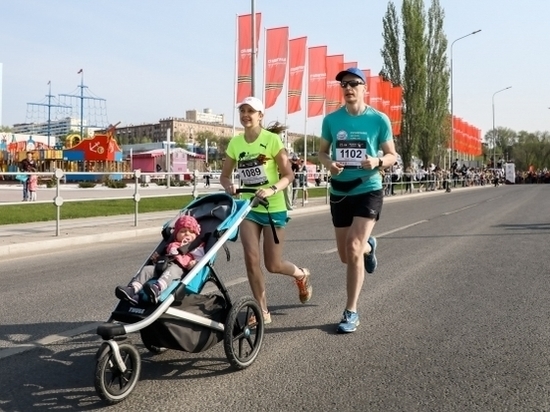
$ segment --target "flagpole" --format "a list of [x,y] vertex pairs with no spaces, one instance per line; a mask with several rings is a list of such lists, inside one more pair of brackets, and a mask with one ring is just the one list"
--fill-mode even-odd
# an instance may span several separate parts
[[234,90],[233,101],[231,107],[233,107],[233,116],[232,129],[232,133],[231,137],[235,136],[236,132],[236,109],[235,107],[238,102],[236,102],[237,97],[238,77],[238,57],[239,53],[238,46],[239,43],[238,38],[238,15],[234,15],[236,16],[235,31],[236,36],[235,37],[235,54],[234,59],[235,57],[234,66]]
[[[263,75],[263,79],[262,100],[263,103],[265,108],[266,86],[266,79],[267,65],[265,60],[267,59],[266,51],[267,43],[267,30],[264,26],[264,60]],[[266,116],[266,113],[264,113],[264,116]]]
[[84,104],[83,106],[84,99],[83,92],[84,88],[83,77],[83,69],[80,69],[79,73],[81,74],[81,84],[80,89],[81,87],[81,99],[80,118],[80,135],[81,141],[83,138],[83,116]]
[[[286,90],[285,97],[286,95],[285,104],[285,110],[284,125],[287,126],[288,122],[288,111],[289,107],[288,103],[289,97],[290,70],[290,59],[289,61],[290,53],[290,38],[287,38],[287,51],[286,62],[287,66],[286,75],[286,82],[282,83],[286,85]],[[285,129],[284,136],[284,141],[285,149],[288,153],[288,129]]]
[[306,46],[306,51],[305,60],[306,64],[304,66],[304,72],[308,73],[307,77],[307,81],[306,81],[304,86],[305,94],[305,99],[306,105],[305,103],[306,111],[305,109],[304,130],[304,162],[307,168],[307,122],[308,118],[309,100],[309,95],[308,97],[309,90],[309,64],[310,66],[308,49]]
[[48,81],[49,90],[48,95],[48,119],[47,134],[48,148],[51,148],[51,140],[50,142],[51,136],[51,96],[52,98],[51,91],[51,81]]
[[255,0],[251,0],[251,32],[252,40],[251,45],[252,43],[251,64],[251,96],[255,96],[255,86],[256,82],[255,75],[256,69],[255,65],[256,51],[256,29],[255,6]]

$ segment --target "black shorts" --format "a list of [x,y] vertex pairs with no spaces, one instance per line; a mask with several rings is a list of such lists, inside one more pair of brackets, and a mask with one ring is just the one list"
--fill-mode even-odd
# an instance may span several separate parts
[[383,201],[383,190],[377,190],[370,192],[356,195],[344,196],[330,194],[330,208],[334,227],[350,227],[355,216],[378,220],[382,209]]

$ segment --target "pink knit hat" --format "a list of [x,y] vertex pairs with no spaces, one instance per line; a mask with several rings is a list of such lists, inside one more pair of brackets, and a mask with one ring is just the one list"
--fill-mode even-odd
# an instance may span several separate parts
[[201,230],[200,226],[195,218],[191,216],[187,215],[183,215],[176,221],[174,229],[174,233],[177,234],[181,229],[185,228],[189,229],[197,235],[197,236],[200,235]]

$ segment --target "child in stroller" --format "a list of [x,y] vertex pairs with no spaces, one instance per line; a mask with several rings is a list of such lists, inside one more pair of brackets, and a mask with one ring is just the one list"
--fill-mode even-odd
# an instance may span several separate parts
[[205,254],[204,243],[200,238],[195,243],[201,232],[201,227],[194,217],[187,215],[183,215],[175,222],[173,234],[174,240],[164,249],[162,245],[151,255],[151,264],[145,265],[127,286],[116,286],[115,296],[136,306],[139,302],[141,290],[152,304],[157,304],[161,294],[173,280],[180,279],[185,272],[193,268],[196,264]]

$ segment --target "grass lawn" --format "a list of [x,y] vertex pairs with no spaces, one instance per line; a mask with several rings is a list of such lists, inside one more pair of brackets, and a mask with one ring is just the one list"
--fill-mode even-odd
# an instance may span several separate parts
[[[60,219],[69,219],[130,214],[134,214],[135,202],[131,199],[121,199],[117,200],[100,200],[76,202],[66,202],[61,206]],[[43,221],[50,221],[56,219],[56,208],[53,203],[49,204],[22,203],[21,205],[0,205],[0,225],[25,223]],[[139,203],[139,213],[179,210],[193,200],[192,195],[185,195],[183,196],[155,197],[156,198],[142,198]],[[324,197],[326,193],[326,188],[310,188],[308,191],[310,198],[317,197]],[[301,191],[298,191],[298,199],[301,199]]]

